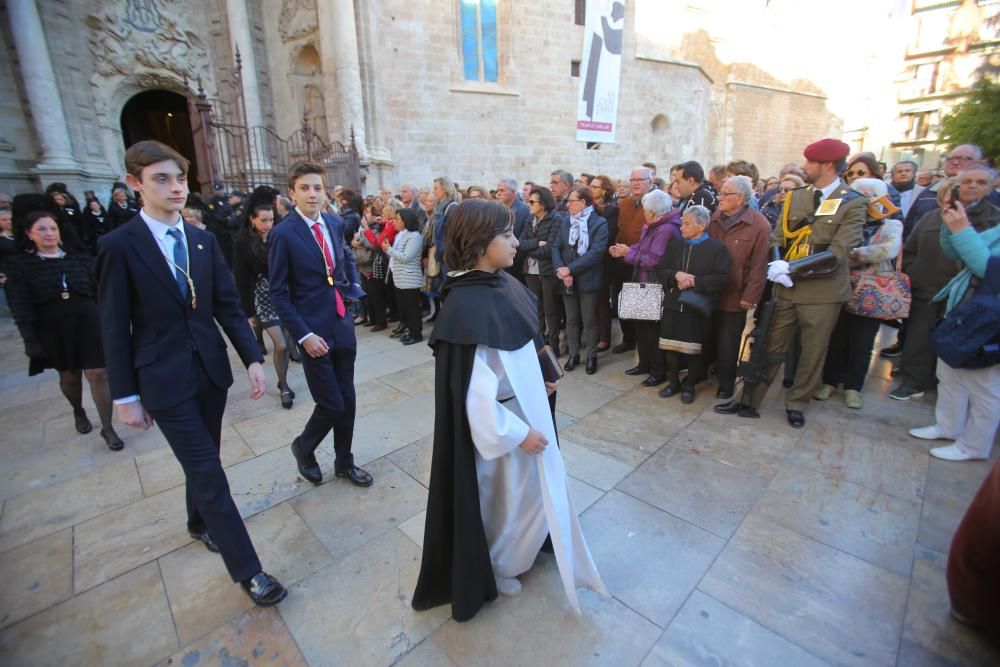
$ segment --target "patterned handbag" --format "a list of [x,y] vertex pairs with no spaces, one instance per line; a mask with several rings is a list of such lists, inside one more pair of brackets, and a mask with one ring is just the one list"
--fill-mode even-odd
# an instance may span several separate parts
[[620,319],[659,321],[662,313],[663,291],[662,285],[655,283],[625,282],[622,287],[619,297],[618,313]]
[[911,301],[911,287],[909,277],[900,270],[902,252],[900,250],[895,271],[886,272],[870,271],[851,271],[850,276],[852,284],[852,296],[846,305],[848,312],[860,316],[883,320],[892,320],[908,318]]

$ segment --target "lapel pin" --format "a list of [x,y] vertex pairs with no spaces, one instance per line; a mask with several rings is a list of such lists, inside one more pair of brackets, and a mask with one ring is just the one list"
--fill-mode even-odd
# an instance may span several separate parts
[[197,247],[198,250],[203,250],[203,246],[202,244],[198,244]]

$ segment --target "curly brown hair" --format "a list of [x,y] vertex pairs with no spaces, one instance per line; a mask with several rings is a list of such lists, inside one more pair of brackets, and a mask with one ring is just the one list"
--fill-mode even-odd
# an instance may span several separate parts
[[444,263],[452,270],[468,270],[474,267],[495,237],[513,227],[513,212],[497,201],[478,199],[466,199],[450,214],[445,230],[445,242]]

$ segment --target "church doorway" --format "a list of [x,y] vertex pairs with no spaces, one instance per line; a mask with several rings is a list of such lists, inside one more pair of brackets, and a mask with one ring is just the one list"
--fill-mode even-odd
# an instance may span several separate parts
[[153,139],[160,141],[174,148],[190,161],[189,178],[189,188],[191,192],[199,192],[201,187],[187,99],[183,95],[165,90],[148,90],[133,96],[125,105],[121,114],[121,127],[126,148],[142,140]]

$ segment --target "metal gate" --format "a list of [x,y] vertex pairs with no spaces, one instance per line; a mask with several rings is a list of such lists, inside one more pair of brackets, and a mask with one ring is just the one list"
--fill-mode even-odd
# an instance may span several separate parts
[[284,140],[268,127],[248,127],[242,77],[242,60],[237,48],[232,78],[222,81],[219,97],[213,102],[209,100],[200,81],[196,95],[189,94],[189,102],[193,109],[191,116],[198,161],[209,177],[203,180],[203,195],[210,197],[212,182],[223,181],[227,189],[248,192],[261,185],[269,185],[283,192],[286,188],[288,168],[294,163],[303,160],[318,163],[325,168],[325,183],[329,189],[339,184],[362,192],[362,172],[352,127],[350,147],[337,142],[328,142],[310,127],[307,116],[303,116],[301,128]]

